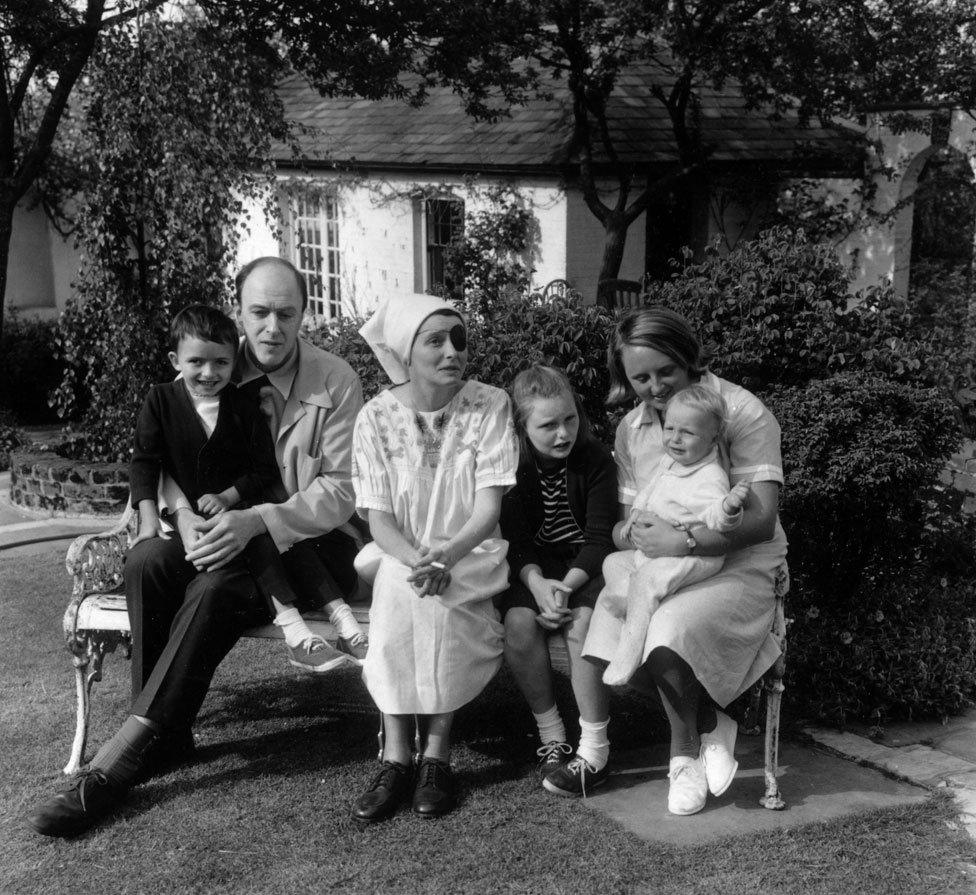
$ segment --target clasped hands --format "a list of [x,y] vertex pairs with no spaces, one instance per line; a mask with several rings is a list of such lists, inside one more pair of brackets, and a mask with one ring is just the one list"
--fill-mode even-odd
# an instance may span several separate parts
[[222,510],[208,519],[194,513],[188,509],[179,510],[176,517],[177,528],[186,550],[186,558],[198,571],[214,571],[225,566],[239,554],[253,537],[266,530],[263,520],[255,509]]
[[562,580],[543,577],[540,572],[531,572],[528,577],[527,585],[537,604],[539,611],[535,618],[538,625],[546,630],[553,631],[563,626],[572,617],[572,612],[567,605],[569,596],[573,593],[573,588],[567,585]]
[[447,550],[442,547],[428,548],[422,546],[412,562],[407,563],[411,571],[407,579],[419,597],[443,594],[451,583],[450,567],[453,563]]

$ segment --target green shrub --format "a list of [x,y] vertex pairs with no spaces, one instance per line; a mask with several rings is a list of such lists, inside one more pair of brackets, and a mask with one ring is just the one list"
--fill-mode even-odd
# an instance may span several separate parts
[[9,411],[22,423],[40,424],[54,421],[58,418],[49,403],[50,396],[61,380],[62,365],[56,357],[55,338],[56,323],[52,321],[21,317],[15,313],[9,313],[4,320],[3,335],[0,345],[0,408]]
[[924,717],[943,717],[963,710],[976,696],[976,584],[971,580],[940,579],[919,571],[865,584],[850,604],[819,603],[813,598],[790,602],[788,614],[795,620],[790,629],[787,668],[787,697],[790,713],[840,725],[858,719],[880,726],[893,721]]
[[674,309],[694,322],[715,373],[757,392],[771,385],[796,385],[850,370],[878,373],[900,381],[937,386],[957,394],[970,380],[972,347],[966,353],[944,338],[951,326],[933,331],[923,309],[896,297],[891,287],[874,287],[850,296],[848,275],[832,245],[812,242],[801,232],[778,226],[760,234],[757,239],[743,243],[725,257],[711,251],[703,262],[686,266],[669,281],[654,284],[651,299]]
[[763,399],[782,427],[785,485],[781,497],[781,517],[791,543],[790,562],[796,582],[845,604],[856,593],[865,570],[876,564],[900,567],[911,561],[931,517],[927,501],[932,497],[939,472],[960,440],[952,402],[937,389],[914,387],[869,374],[846,373],[800,386],[776,387],[763,393]]

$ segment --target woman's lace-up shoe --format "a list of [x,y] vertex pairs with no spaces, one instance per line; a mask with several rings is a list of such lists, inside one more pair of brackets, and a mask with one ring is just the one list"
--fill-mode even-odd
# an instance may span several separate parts
[[701,748],[700,757],[703,764],[709,792],[716,797],[722,795],[730,786],[738,767],[738,763],[734,757],[734,748],[737,732],[737,724],[733,719],[721,712],[717,712],[717,723],[713,732],[701,734]]
[[416,787],[413,798],[413,811],[422,817],[439,817],[451,811],[456,805],[455,780],[449,764],[434,758],[422,757],[418,766]]
[[411,768],[398,762],[383,761],[379,770],[353,807],[352,818],[359,823],[371,823],[384,820],[390,817],[405,800],[410,788],[411,780]]
[[551,793],[566,797],[586,797],[589,791],[596,788],[605,783],[608,775],[608,765],[599,770],[577,754],[572,760],[553,771],[543,781],[544,788]]
[[535,751],[539,759],[539,775],[544,778],[567,762],[569,757],[573,752],[572,747],[567,743],[553,740],[543,745]]
[[701,811],[705,805],[708,788],[701,760],[684,756],[677,756],[670,759],[669,774],[670,784],[668,794],[668,811],[676,815],[690,815]]

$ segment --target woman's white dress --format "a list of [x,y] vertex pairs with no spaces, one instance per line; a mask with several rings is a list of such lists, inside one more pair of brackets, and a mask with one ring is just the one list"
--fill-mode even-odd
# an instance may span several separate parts
[[[457,534],[472,514],[477,489],[515,485],[518,451],[508,397],[502,390],[469,380],[447,406],[435,412],[418,412],[404,405],[391,390],[383,391],[364,406],[355,425],[353,477],[358,510],[365,516],[370,509],[392,513],[403,535],[415,546],[435,547]],[[380,711],[390,714],[434,714],[453,711],[473,699],[501,667],[504,631],[491,599],[508,585],[507,544],[497,530],[451,569],[451,582],[444,594],[420,598],[406,579],[410,568],[371,543],[357,556],[357,569],[373,583],[369,648],[364,665],[364,680]]]
[[[687,662],[712,698],[723,707],[757,681],[779,656],[780,650],[770,632],[774,608],[774,584],[776,571],[785,562],[787,541],[778,519],[772,540],[728,553],[722,571],[702,582],[686,587],[665,598],[652,617],[644,647],[642,662],[655,647],[669,647]],[[700,383],[718,391],[726,400],[729,413],[728,429],[720,448],[733,482],[783,482],[779,424],[759,399],[745,389],[706,372]],[[631,505],[640,489],[650,481],[664,453],[662,428],[657,414],[642,405],[629,412],[618,426],[615,443],[619,501]],[[594,609],[582,654],[611,662],[622,631],[623,620],[613,613],[601,594]]]

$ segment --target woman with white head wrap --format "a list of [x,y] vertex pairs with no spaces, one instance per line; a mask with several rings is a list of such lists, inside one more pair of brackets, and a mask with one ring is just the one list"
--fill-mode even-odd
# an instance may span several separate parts
[[[353,475],[358,511],[368,520],[374,540],[357,557],[357,568],[373,585],[369,648],[364,666],[364,680],[383,717],[382,766],[352,810],[355,820],[366,823],[388,818],[413,790],[413,811],[426,816],[440,816],[455,807],[455,792],[450,766],[450,730],[454,712],[475,697],[495,674],[502,661],[503,631],[491,599],[507,587],[507,543],[499,537],[498,521],[502,494],[516,482],[517,446],[506,392],[462,377],[468,357],[465,320],[448,301],[429,295],[386,301],[361,330],[393,384],[365,405],[355,426]],[[415,782],[411,774],[415,716],[420,751]]]

